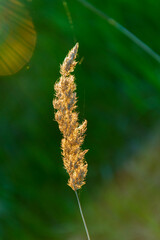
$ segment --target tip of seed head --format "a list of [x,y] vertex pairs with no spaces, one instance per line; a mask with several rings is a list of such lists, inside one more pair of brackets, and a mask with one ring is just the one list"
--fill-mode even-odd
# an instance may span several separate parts
[[74,48],[78,50],[79,46],[79,43],[77,42]]
[[67,75],[71,73],[69,72],[73,72],[75,67],[77,63],[75,60],[77,55],[79,44],[78,42],[77,42],[74,47],[70,50],[68,54],[64,60],[63,64],[61,66],[61,71],[60,71],[62,75]]

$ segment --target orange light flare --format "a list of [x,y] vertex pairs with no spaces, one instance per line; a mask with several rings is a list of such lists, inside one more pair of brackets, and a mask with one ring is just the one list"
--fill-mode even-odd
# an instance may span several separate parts
[[36,33],[34,25],[27,9],[21,0],[1,0],[0,3],[0,76],[5,76],[14,74],[23,68],[30,60],[33,54],[35,48],[36,42]]

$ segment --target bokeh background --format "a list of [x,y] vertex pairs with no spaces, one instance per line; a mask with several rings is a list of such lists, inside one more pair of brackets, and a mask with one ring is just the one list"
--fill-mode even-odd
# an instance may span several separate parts
[[[90,233],[91,239],[128,240],[160,240],[160,231],[159,227],[160,217],[160,165],[159,158],[160,150],[159,146],[160,138],[160,64],[134,43],[103,19],[93,13],[76,0],[67,0],[67,8],[62,0],[34,0],[23,2],[31,16],[37,33],[37,42],[30,62],[14,75],[0,76],[0,240],[55,240],[68,239],[78,240],[86,238],[74,192],[67,185],[68,177],[63,167],[60,146],[61,136],[57,124],[54,120],[54,111],[52,107],[53,92],[53,85],[59,77],[59,67],[68,51],[73,47],[76,41],[80,43],[78,58],[80,62],[77,66],[75,71],[80,121],[88,119],[88,127],[84,147],[90,149],[86,156],[89,167],[86,184],[79,193],[84,212]],[[160,27],[159,22],[160,2],[156,0],[129,0],[119,0],[105,1],[89,0],[93,5],[119,22],[142,40],[158,53],[160,53]]]

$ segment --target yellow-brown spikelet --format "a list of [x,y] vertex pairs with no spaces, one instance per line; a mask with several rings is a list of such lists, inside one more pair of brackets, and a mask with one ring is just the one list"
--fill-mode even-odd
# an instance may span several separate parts
[[59,128],[63,135],[63,138],[61,144],[63,160],[64,166],[68,173],[70,177],[68,183],[69,186],[75,191],[81,188],[85,183],[85,176],[86,178],[88,164],[84,160],[85,153],[89,150],[81,150],[81,146],[84,140],[84,134],[87,128],[87,123],[86,119],[80,126],[78,120],[78,113],[75,111],[77,107],[76,105],[77,101],[76,92],[76,86],[74,82],[74,75],[71,75],[71,72],[73,72],[77,62],[75,61],[79,45],[78,42],[69,52],[60,68],[61,76],[59,82],[55,83],[54,89],[56,93],[56,97],[53,101],[53,106],[57,111],[55,114],[55,120],[59,123]]

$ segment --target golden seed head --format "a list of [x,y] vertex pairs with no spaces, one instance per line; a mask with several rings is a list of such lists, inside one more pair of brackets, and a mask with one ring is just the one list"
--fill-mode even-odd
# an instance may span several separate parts
[[55,83],[54,87],[55,91],[55,98],[53,101],[53,107],[57,110],[55,114],[55,120],[59,123],[59,128],[63,135],[63,138],[61,142],[62,153],[64,166],[68,173],[70,177],[68,183],[69,186],[75,191],[81,188],[85,183],[85,179],[87,172],[88,164],[84,160],[85,155],[88,150],[82,150],[81,146],[84,140],[84,134],[87,128],[87,122],[86,120],[80,125],[78,121],[78,113],[75,111],[77,107],[76,102],[77,104],[77,99],[75,89],[76,91],[76,85],[74,81],[74,75],[71,75],[77,63],[75,60],[77,55],[79,44],[77,43],[69,52],[60,68],[61,76],[59,82]]
[[71,49],[66,57],[63,62],[63,63],[60,68],[60,72],[62,76],[65,76],[70,75],[71,72],[73,72],[75,67],[77,63],[75,60],[76,56],[78,51],[79,43],[75,43],[77,44]]

